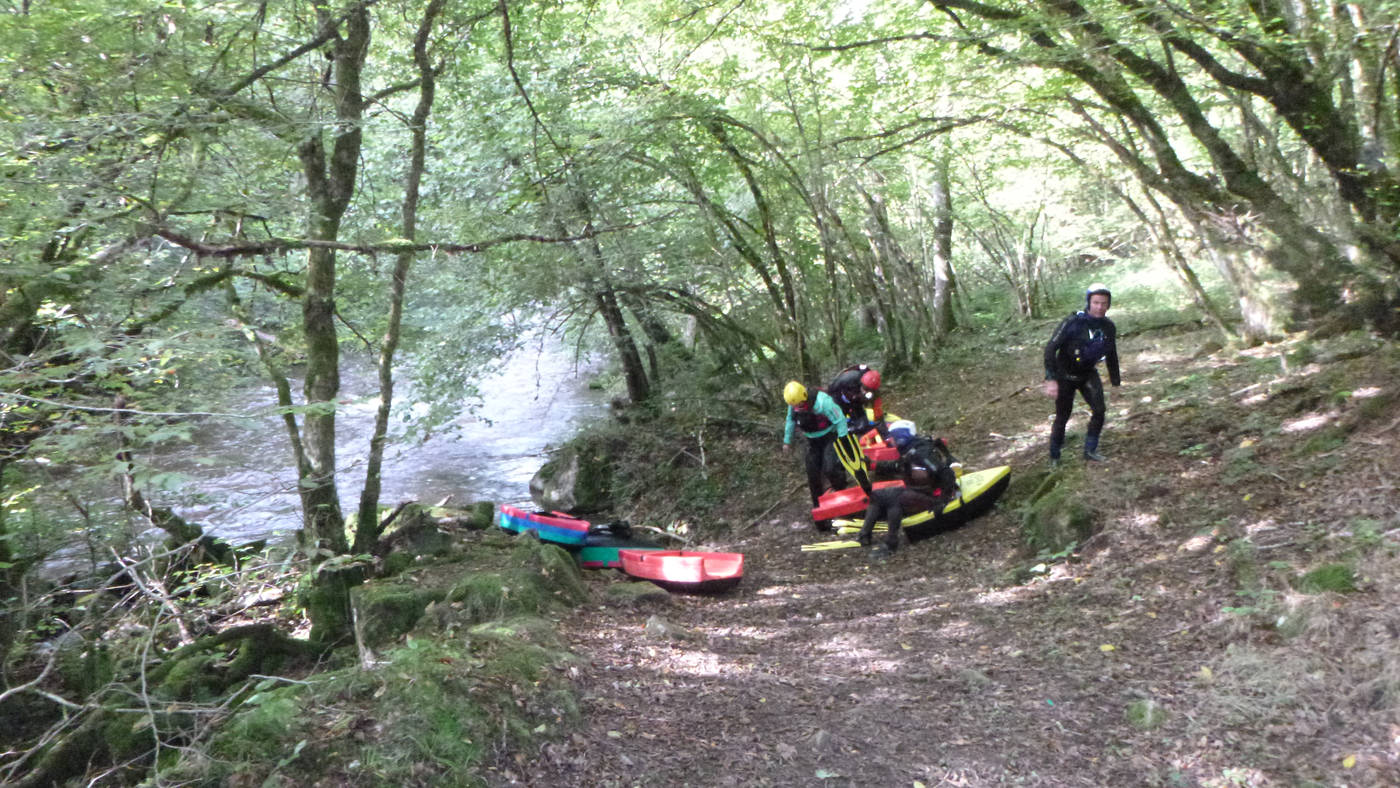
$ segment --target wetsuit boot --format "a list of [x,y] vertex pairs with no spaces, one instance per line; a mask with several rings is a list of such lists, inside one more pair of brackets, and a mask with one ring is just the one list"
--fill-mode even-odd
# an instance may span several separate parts
[[1099,439],[1099,435],[1086,435],[1083,457],[1086,461],[1099,462],[1107,461],[1107,457],[1099,453],[1097,450]]

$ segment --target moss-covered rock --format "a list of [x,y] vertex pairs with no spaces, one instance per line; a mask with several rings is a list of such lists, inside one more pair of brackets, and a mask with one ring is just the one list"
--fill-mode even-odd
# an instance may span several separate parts
[[1094,531],[1094,511],[1083,501],[1081,496],[1065,485],[1057,485],[1028,504],[1024,510],[1021,526],[1021,538],[1028,547],[1037,552],[1057,552],[1068,549],[1088,538]]
[[365,646],[376,647],[391,642],[413,629],[429,604],[443,600],[447,595],[447,589],[418,588],[401,584],[388,584],[370,583],[351,590],[351,597],[355,612],[358,635]]
[[535,503],[543,509],[585,513],[603,510],[610,505],[612,477],[611,468],[616,459],[608,442],[601,438],[582,438],[564,447],[534,475],[530,483],[531,496]]
[[207,701],[213,699],[225,689],[225,681],[222,671],[218,669],[217,664],[222,655],[209,653],[197,653],[180,659],[173,663],[166,672],[156,692],[160,697],[181,700]]
[[610,606],[643,610],[671,605],[673,596],[664,589],[650,582],[620,582],[607,585],[602,594],[603,603]]
[[572,555],[557,545],[539,541],[533,532],[528,532],[517,537],[511,553],[511,562],[518,567],[538,574],[551,588],[551,593],[566,604],[573,605],[587,601],[588,595],[578,564]]

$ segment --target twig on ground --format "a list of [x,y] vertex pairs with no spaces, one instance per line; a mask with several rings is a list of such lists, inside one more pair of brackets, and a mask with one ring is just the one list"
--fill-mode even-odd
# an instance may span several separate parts
[[787,499],[801,488],[801,483],[795,486],[789,492],[782,496],[759,515],[747,524],[741,527],[739,530],[747,530],[755,526],[781,504],[787,501]]

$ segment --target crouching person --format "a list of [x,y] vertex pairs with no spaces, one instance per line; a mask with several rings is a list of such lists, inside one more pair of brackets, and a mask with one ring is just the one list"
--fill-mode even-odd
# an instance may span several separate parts
[[876,548],[881,555],[893,554],[899,547],[902,521],[907,516],[933,510],[957,495],[957,483],[953,457],[942,440],[916,435],[914,423],[902,420],[890,425],[889,433],[900,453],[900,459],[877,465],[881,471],[892,471],[904,481],[904,486],[875,490],[871,496],[862,528],[856,539],[863,545],[870,546],[875,523],[882,520],[888,524],[888,530],[883,543]]

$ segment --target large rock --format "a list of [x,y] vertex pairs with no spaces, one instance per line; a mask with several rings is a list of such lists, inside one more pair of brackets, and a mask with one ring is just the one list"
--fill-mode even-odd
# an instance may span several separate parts
[[607,508],[610,502],[609,495],[611,453],[602,441],[587,441],[568,445],[559,451],[531,478],[530,487],[532,500],[540,509],[583,513],[600,511]]

